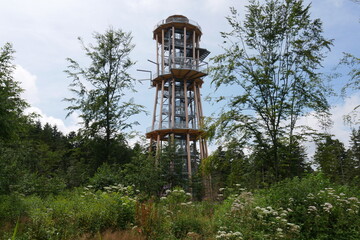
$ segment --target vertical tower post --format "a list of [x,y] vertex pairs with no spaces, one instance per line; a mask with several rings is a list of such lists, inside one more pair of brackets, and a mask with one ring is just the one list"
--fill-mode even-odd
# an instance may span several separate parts
[[162,21],[157,24],[153,33],[153,37],[156,42],[156,56],[157,70],[152,81],[152,85],[156,88],[152,125],[147,131],[146,136],[150,141],[150,149],[156,149],[156,156],[160,156],[163,147],[172,145],[177,159],[180,160],[181,168],[181,174],[189,179],[196,171],[201,160],[207,156],[207,150],[206,141],[202,138],[203,132],[201,128],[203,120],[203,113],[201,103],[200,89],[203,83],[202,78],[207,75],[207,70],[208,64],[204,60],[210,53],[207,49],[200,48],[201,28],[197,23],[181,15],[173,15]]

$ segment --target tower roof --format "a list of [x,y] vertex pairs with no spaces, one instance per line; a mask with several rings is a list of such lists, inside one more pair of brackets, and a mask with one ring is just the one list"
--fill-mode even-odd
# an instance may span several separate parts
[[202,33],[200,25],[196,22],[187,18],[188,17],[186,17],[182,15],[176,14],[170,16],[164,20],[161,20],[155,27],[154,32],[153,30],[154,38],[155,39],[156,34],[161,32],[163,28],[164,29],[168,29],[168,28],[173,26],[176,28],[182,28],[186,27],[187,31],[188,30],[196,31],[198,36],[202,36]]

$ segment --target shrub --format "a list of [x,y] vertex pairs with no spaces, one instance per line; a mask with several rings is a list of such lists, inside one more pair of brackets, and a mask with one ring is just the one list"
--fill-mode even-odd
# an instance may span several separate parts
[[135,205],[136,199],[121,192],[126,187],[116,186],[109,186],[109,191],[94,191],[90,186],[82,190],[78,189],[65,194],[53,197],[49,196],[45,200],[35,196],[26,198],[25,201],[28,209],[27,213],[30,221],[24,234],[28,239],[72,239],[86,233],[94,234],[109,229],[124,229],[134,223],[135,209]]

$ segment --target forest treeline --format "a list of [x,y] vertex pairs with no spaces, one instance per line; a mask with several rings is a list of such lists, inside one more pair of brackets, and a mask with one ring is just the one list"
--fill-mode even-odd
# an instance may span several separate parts
[[[305,6],[301,0],[266,0],[263,4],[250,0],[245,17],[239,16],[234,7],[227,18],[232,31],[221,33],[224,40],[222,54],[213,57],[210,78],[216,90],[228,87],[239,90],[230,98],[222,96],[210,100],[223,106],[220,115],[207,119],[204,130],[209,141],[220,143],[215,151],[201,163],[198,173],[189,182],[176,167],[178,163],[171,148],[164,149],[159,159],[148,153],[148,145],[136,144],[130,146],[128,130],[135,127],[140,123],[129,121],[138,114],[145,111],[144,107],[127,95],[136,82],[128,72],[135,63],[129,58],[134,46],[131,34],[110,27],[103,33],[94,33],[91,45],[79,38],[89,62],[87,66],[71,58],[66,59],[69,64],[65,72],[71,81],[69,85],[72,97],[66,98],[68,115],[77,112],[81,120],[79,131],[64,134],[55,126],[40,123],[36,114],[25,114],[24,110],[30,105],[20,96],[23,90],[13,76],[15,51],[9,42],[0,48],[0,225],[0,236],[24,239],[72,239],[87,234],[91,237],[106,230],[133,229],[150,239],[243,239],[326,239],[330,236],[346,236],[352,239],[359,237],[359,199],[360,169],[360,130],[357,109],[344,118],[354,126],[350,136],[350,144],[348,148],[332,135],[314,130],[309,126],[299,126],[298,119],[311,112],[325,128],[330,126],[330,106],[328,98],[333,91],[326,83],[326,77],[321,71],[326,54],[334,45],[333,40],[324,38],[321,21],[310,17],[310,5]],[[349,70],[343,92],[360,90],[360,59],[347,52],[338,63]],[[310,139],[317,143],[314,158],[309,160],[303,144]],[[191,202],[209,196],[214,202]],[[316,218],[316,211],[320,211],[328,217]],[[67,219],[76,222],[76,227],[66,225]],[[212,182],[204,190],[204,177]],[[338,212],[327,215],[335,205]],[[335,203],[337,195],[345,203]],[[354,222],[346,221],[350,213]],[[159,213],[160,209],[167,209],[167,213]]]

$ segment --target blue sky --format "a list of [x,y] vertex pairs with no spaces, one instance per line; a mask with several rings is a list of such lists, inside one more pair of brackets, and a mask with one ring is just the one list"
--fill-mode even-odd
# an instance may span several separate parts
[[[71,96],[68,87],[70,81],[64,72],[67,65],[66,58],[70,57],[82,63],[86,63],[86,59],[76,37],[81,36],[85,42],[92,42],[92,32],[103,32],[110,26],[132,32],[136,46],[131,57],[138,62],[132,71],[133,77],[137,79],[147,78],[146,73],[137,72],[136,69],[154,70],[154,65],[146,60],[155,58],[155,42],[152,38],[152,30],[159,21],[173,14],[182,14],[199,23],[203,31],[201,46],[211,51],[210,57],[220,53],[222,40],[219,32],[230,30],[225,18],[229,13],[229,7],[233,6],[239,10],[240,14],[244,14],[247,1],[221,0],[106,0],[100,1],[90,0],[0,0],[0,45],[10,41],[14,46],[17,69],[15,73],[15,78],[22,83],[25,90],[24,96],[32,106],[31,110],[36,111],[41,114],[43,122],[48,122],[58,125],[59,129],[66,133],[77,128],[76,124],[77,120],[75,115],[65,120],[66,113],[64,109],[68,104],[61,99]],[[343,52],[350,52],[360,57],[360,5],[348,0],[313,0],[311,11],[313,18],[320,18],[324,24],[324,36],[335,40],[333,48],[324,63],[324,71],[329,72],[338,62]],[[342,116],[360,103],[360,97],[358,93],[352,93],[347,100],[339,97],[332,98],[334,127],[330,131],[347,144],[348,140],[349,127],[343,125]],[[154,99],[154,89],[149,89],[149,83],[137,84],[138,93],[134,95],[136,102],[145,105],[151,113]],[[151,116],[143,115],[139,118],[141,125],[134,129],[145,135],[145,130],[151,123]],[[214,88],[209,85],[211,80],[207,76],[202,91],[203,96],[213,93]],[[205,114],[209,115],[221,107],[204,103]],[[342,78],[332,82],[336,89],[340,89],[346,78]],[[300,120],[312,126],[318,125],[312,117]]]

